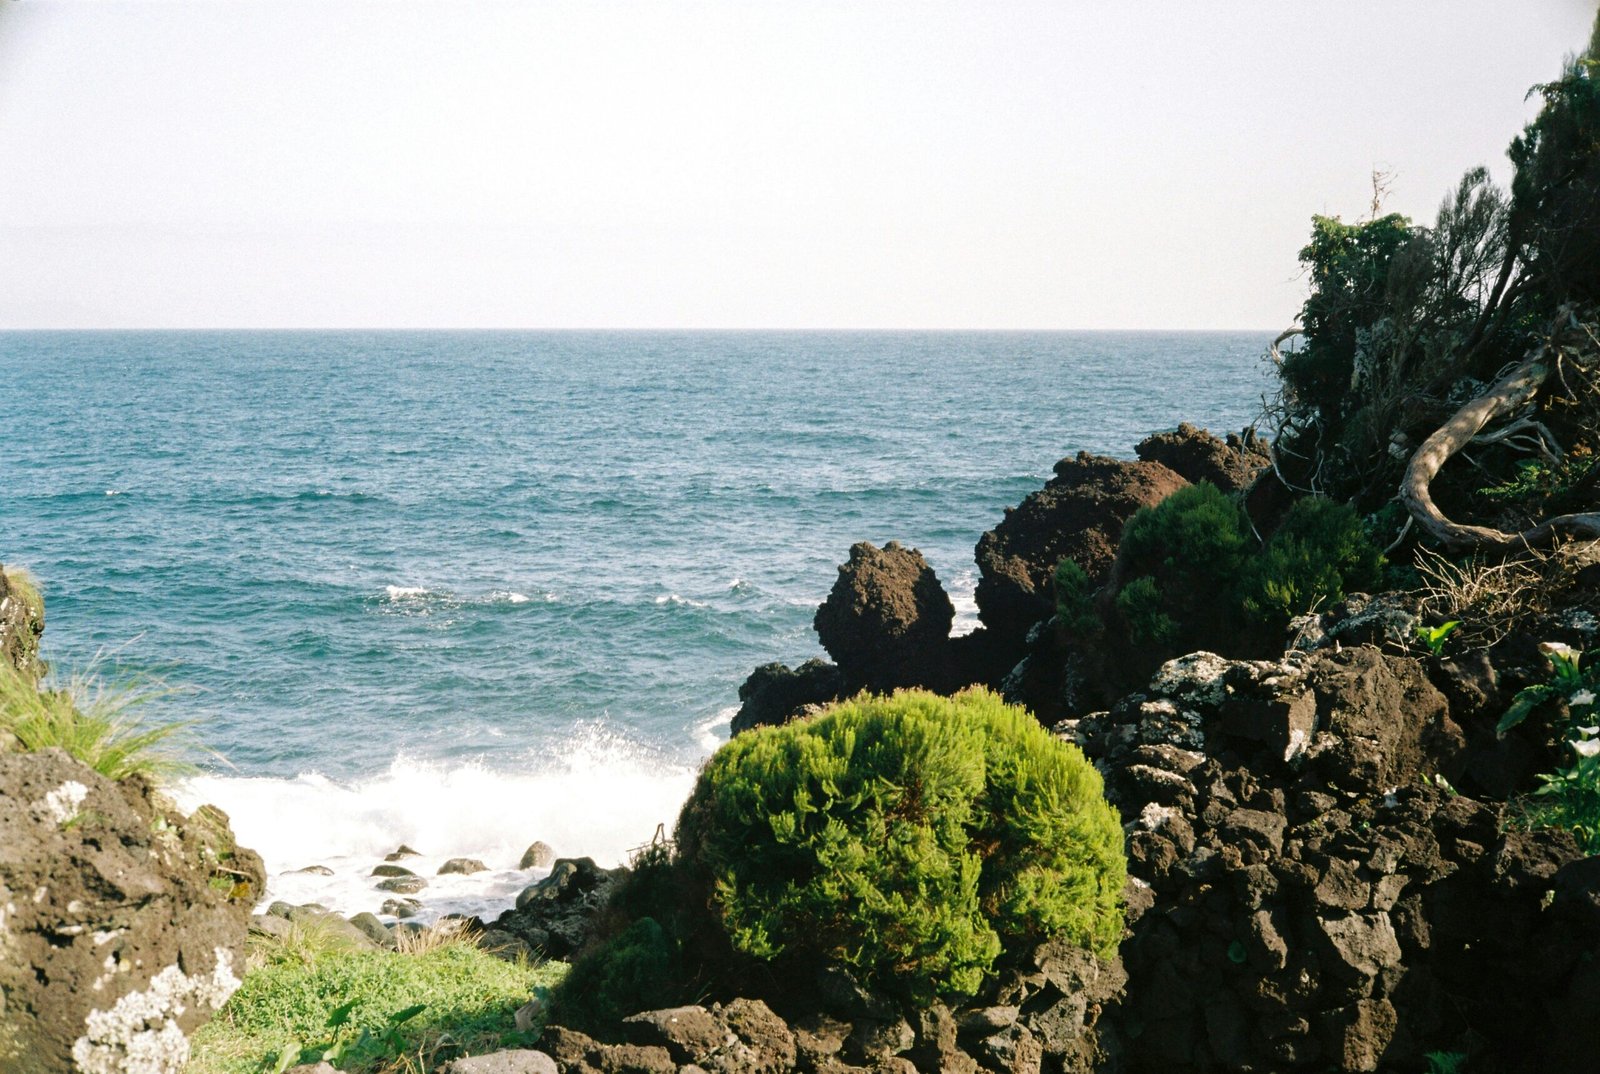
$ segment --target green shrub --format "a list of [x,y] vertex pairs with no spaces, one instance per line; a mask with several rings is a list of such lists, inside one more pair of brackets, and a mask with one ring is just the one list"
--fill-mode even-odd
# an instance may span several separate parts
[[693,979],[684,966],[682,939],[669,933],[654,917],[646,916],[636,919],[621,932],[577,962],[557,993],[561,1024],[581,1030],[599,1032],[638,1011],[686,1004],[696,999],[687,985]]
[[1070,559],[1063,559],[1058,563],[1053,576],[1053,583],[1057,620],[1064,629],[1081,636],[1091,634],[1098,630],[1099,621],[1093,606],[1090,580],[1083,568]]
[[1280,630],[1292,617],[1306,613],[1319,604],[1342,600],[1347,592],[1375,590],[1382,582],[1384,561],[1353,507],[1324,498],[1309,497],[1296,501],[1261,553],[1246,565],[1237,588],[1241,605],[1248,619]]
[[1241,568],[1257,546],[1246,514],[1232,498],[1207,482],[1184,487],[1154,506],[1140,509],[1125,526],[1118,554],[1124,580],[1116,602],[1131,642],[1140,647],[1183,648],[1210,641],[1232,626],[1236,617],[1229,597]]
[[1101,778],[1077,748],[1052,738],[1031,715],[981,688],[948,698],[917,690],[842,702],[819,717],[739,735],[709,761],[680,817],[677,834],[681,864],[704,881],[712,913],[736,952],[772,964],[774,973],[808,980],[807,971],[831,962],[852,967],[866,985],[918,996],[973,994],[1001,956],[1048,937],[1062,937],[1103,954],[1112,953],[1122,934],[1121,892],[1126,874],[1119,817],[1103,798]]
[[1144,647],[1165,649],[1171,647],[1179,638],[1178,626],[1171,616],[1162,610],[1162,599],[1154,580],[1149,577],[1139,577],[1132,580],[1118,592],[1115,605],[1125,625],[1130,639]]
[[111,685],[90,672],[77,675],[64,682],[40,688],[6,664],[0,664],[0,731],[13,735],[25,751],[60,748],[106,777],[116,780],[138,773],[156,779],[183,774],[192,768],[180,754],[188,724],[150,722],[141,709],[172,692],[159,684],[135,680]]

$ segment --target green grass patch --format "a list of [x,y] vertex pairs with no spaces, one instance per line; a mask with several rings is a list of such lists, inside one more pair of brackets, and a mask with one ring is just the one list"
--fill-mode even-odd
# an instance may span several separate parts
[[4,567],[3,573],[10,595],[28,608],[32,617],[37,619],[43,616],[43,601],[36,582],[30,573],[21,567]]
[[337,1046],[330,1059],[339,1070],[373,1074],[425,1074],[453,1057],[527,1045],[530,1039],[516,1031],[513,1014],[540,990],[552,987],[566,974],[564,962],[518,963],[504,961],[467,942],[455,942],[416,954],[341,949],[336,945],[268,945],[245,976],[242,986],[216,1016],[191,1038],[192,1056],[185,1074],[259,1074],[276,1070],[288,1051],[296,1052],[287,1065]]
[[90,671],[38,686],[8,666],[0,666],[0,730],[11,733],[27,752],[59,747],[109,779],[118,780],[137,773],[159,780],[184,774],[194,767],[185,760],[187,723],[151,721],[145,707],[173,693],[172,689],[156,681],[135,679],[119,683],[108,682]]

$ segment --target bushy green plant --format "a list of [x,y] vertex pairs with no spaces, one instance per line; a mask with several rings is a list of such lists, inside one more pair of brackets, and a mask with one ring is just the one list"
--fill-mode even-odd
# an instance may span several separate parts
[[1562,730],[1566,760],[1554,773],[1540,774],[1541,787],[1523,803],[1523,821],[1531,827],[1560,827],[1572,831],[1587,854],[1600,853],[1600,708],[1596,697],[1600,690],[1600,668],[1582,668],[1582,653],[1558,642],[1541,645],[1552,670],[1552,680],[1523,689],[1496,727],[1501,734],[1523,722],[1533,711],[1553,701],[1565,700],[1567,715]]
[[738,953],[798,972],[832,962],[852,967],[867,985],[917,996],[973,994],[1001,956],[1047,937],[1061,937],[1108,955],[1120,940],[1125,866],[1119,817],[1104,800],[1100,776],[1076,748],[1051,737],[1031,715],[981,688],[948,697],[915,690],[842,702],[819,717],[739,735],[709,761],[681,815],[676,836],[684,866],[706,881],[712,913]]
[[1124,580],[1116,602],[1132,643],[1142,647],[1166,648],[1214,634],[1233,618],[1229,598],[1240,570],[1257,545],[1243,510],[1232,498],[1207,482],[1181,488],[1155,506],[1139,509],[1125,526],[1117,555]]
[[1058,563],[1053,576],[1053,583],[1057,620],[1061,627],[1079,636],[1093,633],[1098,629],[1099,621],[1093,606],[1091,581],[1083,568],[1071,559],[1063,559]]
[[1321,604],[1341,600],[1350,591],[1372,591],[1381,584],[1384,559],[1368,535],[1357,512],[1347,505],[1319,497],[1306,497],[1295,502],[1260,554],[1252,558],[1242,572],[1237,589],[1242,609],[1251,621],[1281,629],[1290,619]]
[[26,751],[58,747],[103,775],[114,780],[137,774],[159,779],[183,774],[191,769],[181,753],[187,725],[181,722],[151,722],[142,709],[172,692],[161,684],[134,679],[120,684],[109,683],[89,671],[41,688],[6,665],[0,665],[0,732],[9,732]]

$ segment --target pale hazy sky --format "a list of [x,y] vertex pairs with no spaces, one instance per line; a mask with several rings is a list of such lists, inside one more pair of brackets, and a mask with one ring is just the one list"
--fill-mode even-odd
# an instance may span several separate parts
[[0,328],[214,326],[1105,328],[1278,328],[1290,321],[1305,291],[1295,258],[1313,213],[1364,215],[1374,166],[1395,174],[1387,208],[1428,219],[1464,169],[1483,162],[1505,180],[1504,146],[1536,107],[1523,96],[1585,42],[1595,0],[1290,0],[794,2],[536,2],[0,0]]

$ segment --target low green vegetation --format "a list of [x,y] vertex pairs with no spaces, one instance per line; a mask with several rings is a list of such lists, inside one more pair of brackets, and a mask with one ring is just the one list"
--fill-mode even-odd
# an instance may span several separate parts
[[356,950],[312,928],[298,928],[284,940],[264,940],[255,952],[241,987],[211,1021],[194,1034],[187,1074],[263,1074],[325,1059],[338,1070],[374,1074],[424,1074],[451,1057],[529,1045],[533,1037],[516,1031],[515,1011],[558,982],[567,969],[564,963],[514,963],[499,959],[463,939],[440,943],[414,953]]
[[1099,624],[1092,602],[1093,590],[1088,576],[1081,566],[1070,559],[1062,559],[1058,564],[1053,576],[1053,584],[1057,621],[1064,628],[1080,636],[1089,635],[1098,630]]
[[1001,962],[1048,938],[1062,938],[1107,955],[1123,934],[1121,896],[1126,870],[1119,819],[1103,797],[1101,778],[1077,748],[1052,737],[1030,714],[981,688],[948,697],[917,690],[841,702],[817,717],[739,735],[708,762],[679,818],[675,850],[653,852],[614,906],[621,913],[610,941],[577,967],[557,997],[563,1020],[604,1021],[601,1015],[696,998],[695,989],[716,994],[735,978],[805,988],[825,966],[841,965],[872,990],[918,998],[972,995]]
[[1582,652],[1555,642],[1541,646],[1552,669],[1551,681],[1527,687],[1518,694],[1496,729],[1502,734],[1520,724],[1538,709],[1565,707],[1565,718],[1558,721],[1564,759],[1556,771],[1539,776],[1542,785],[1522,802],[1520,821],[1531,828],[1556,827],[1571,830],[1587,854],[1600,854],[1600,705],[1596,704],[1600,686],[1600,668],[1582,668]]
[[1262,549],[1246,565],[1235,592],[1248,619],[1279,631],[1294,617],[1326,603],[1337,602],[1353,591],[1375,591],[1382,583],[1384,561],[1353,507],[1317,496],[1297,500]]
[[119,780],[137,773],[158,780],[183,774],[191,768],[184,758],[188,725],[180,722],[159,722],[149,719],[144,707],[172,693],[159,683],[136,680],[112,684],[88,671],[61,682],[37,685],[6,665],[0,665],[0,733],[10,734],[22,749],[32,751],[58,747],[108,778]]
[[1142,509],[1127,523],[1119,550],[1121,581],[1113,604],[1124,635],[1136,648],[1158,656],[1217,645],[1217,638],[1236,639],[1249,648],[1254,637],[1260,649],[1276,645],[1291,618],[1343,598],[1350,592],[1375,590],[1382,582],[1383,559],[1353,508],[1318,497],[1301,498],[1292,505],[1264,545],[1257,540],[1241,504],[1213,486],[1203,483],[1183,488],[1154,507]]
[[33,618],[41,618],[43,614],[43,601],[36,582],[29,572],[19,567],[9,566],[2,569],[9,594],[28,608]]

